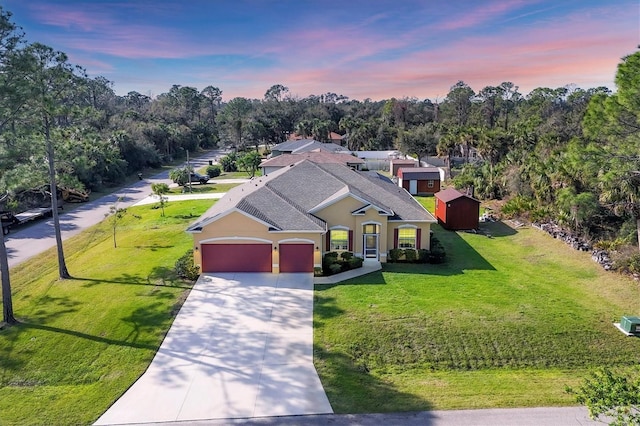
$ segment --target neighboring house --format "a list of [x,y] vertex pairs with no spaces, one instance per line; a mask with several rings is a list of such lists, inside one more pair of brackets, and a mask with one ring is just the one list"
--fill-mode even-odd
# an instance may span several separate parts
[[397,151],[388,151],[354,151],[353,153],[365,161],[365,167],[370,170],[375,170],[390,171],[390,160],[398,158],[406,158],[401,152]]
[[308,160],[314,163],[321,164],[327,164],[331,163],[338,164],[342,164],[359,171],[365,161],[347,153],[333,153],[321,151],[313,151],[304,153],[292,154],[283,154],[263,161],[260,165],[263,175],[271,173],[283,167],[287,167],[291,165],[304,160]]
[[472,197],[462,193],[454,189],[448,188],[435,194],[435,202],[436,216],[439,222],[445,229],[454,230],[464,230],[477,229],[479,225],[479,219],[480,201]]
[[402,168],[408,168],[419,167],[418,161],[414,159],[404,159],[394,158],[390,160],[389,171],[393,177],[398,177],[398,171]]
[[410,168],[400,168],[398,172],[398,185],[406,190],[412,195],[432,195],[440,191],[441,181],[440,169],[433,167],[429,168],[425,167],[412,167]]
[[203,272],[312,272],[315,267],[321,267],[323,254],[330,251],[348,251],[366,259],[385,262],[389,250],[393,248],[430,249],[430,225],[436,222],[435,218],[408,193],[380,175],[360,172],[340,164],[318,164],[304,160],[248,182],[231,190],[186,230],[194,237],[194,259]]
[[316,151],[318,150],[328,152],[338,152],[349,153],[350,151],[343,147],[332,143],[324,143],[316,141],[312,139],[303,139],[301,140],[293,140],[284,142],[275,146],[271,150],[271,157],[275,157],[284,154],[294,154],[306,152]]
[[[339,145],[342,145],[344,138],[344,136],[336,133],[334,132],[329,132],[328,136],[328,140],[331,144],[332,143]],[[293,140],[299,140],[306,139],[306,138],[294,132],[289,135],[288,140],[292,141]]]

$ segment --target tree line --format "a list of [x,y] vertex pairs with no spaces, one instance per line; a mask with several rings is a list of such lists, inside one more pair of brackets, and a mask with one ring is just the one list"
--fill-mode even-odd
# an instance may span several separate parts
[[[474,187],[477,198],[504,200],[506,213],[527,216],[533,220],[554,220],[580,234],[604,241],[611,248],[632,244],[638,227],[640,166],[638,137],[640,132],[640,52],[623,58],[618,68],[615,93],[605,87],[583,89],[570,84],[559,88],[539,87],[524,95],[512,81],[475,90],[463,81],[456,82],[443,99],[394,98],[382,100],[355,100],[332,92],[304,97],[294,96],[285,85],[276,84],[267,89],[261,99],[236,98],[224,100],[222,90],[213,84],[201,89],[177,84],[155,97],[132,91],[123,96],[115,94],[112,82],[103,77],[89,77],[83,68],[70,63],[66,55],[38,42],[32,43],[12,20],[12,14],[0,7],[0,193],[4,199],[3,208],[16,207],[21,192],[45,187],[50,194],[59,186],[83,190],[95,190],[121,182],[129,175],[203,149],[225,146],[237,151],[257,151],[259,146],[271,146],[286,140],[292,134],[327,142],[331,132],[340,133],[349,150],[397,150],[422,158],[436,156],[445,159],[457,188]],[[481,160],[476,162],[467,161],[470,152],[475,149]],[[0,252],[2,278],[6,275]],[[461,165],[451,160],[462,156]]]

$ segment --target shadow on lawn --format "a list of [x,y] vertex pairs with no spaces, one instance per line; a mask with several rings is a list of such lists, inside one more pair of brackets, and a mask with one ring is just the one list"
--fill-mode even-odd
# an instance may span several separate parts
[[133,274],[123,274],[112,279],[101,279],[86,277],[73,277],[72,280],[83,281],[87,282],[83,287],[92,287],[103,283],[112,284],[137,285],[141,286],[162,287],[174,288],[191,289],[192,285],[188,284],[176,277],[175,273],[172,269],[163,267],[157,267],[152,270],[150,274],[145,277]]
[[[335,413],[392,413],[411,411],[428,411],[433,409],[432,404],[427,400],[416,395],[400,391],[392,384],[384,381],[377,377],[362,366],[356,365],[351,358],[337,350],[325,350],[318,345],[314,345],[314,362],[324,389]],[[421,417],[420,424],[426,425],[433,424],[428,417]]]
[[[146,349],[156,351],[158,347],[154,345],[139,343],[132,341],[117,340],[88,334],[76,331],[59,328],[45,325],[27,322],[23,322],[16,326],[16,328],[34,329],[58,333],[89,340],[100,343],[104,343],[110,345],[115,345],[141,349]],[[132,333],[133,337],[137,337],[136,333]]]
[[494,222],[486,222],[480,224],[480,231],[493,237],[502,237],[511,236],[517,234],[518,232],[517,230],[507,225],[501,221]]
[[[424,411],[432,409],[432,405],[426,400],[415,395],[400,391],[391,384],[380,379],[370,372],[367,366],[356,362],[339,347],[314,343],[314,362],[324,388],[335,413],[375,413],[409,411]],[[337,305],[336,298],[328,296],[323,296],[315,291],[314,300],[314,330],[320,330],[324,327],[323,320],[341,316],[347,313]],[[428,417],[426,423],[422,417],[420,424],[430,424]],[[321,286],[323,290],[340,284],[336,284],[328,286]],[[322,341],[322,330],[320,336],[317,340]]]

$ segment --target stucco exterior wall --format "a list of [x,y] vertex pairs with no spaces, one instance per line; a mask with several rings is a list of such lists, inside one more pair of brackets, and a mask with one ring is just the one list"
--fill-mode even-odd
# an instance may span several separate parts
[[[267,226],[239,212],[233,212],[202,228],[202,232],[193,234],[194,242],[194,262],[202,268],[201,249],[201,244],[213,244],[217,243],[232,244],[243,244],[255,242],[271,243],[274,249],[281,243],[291,243],[314,244],[314,266],[321,267],[322,261],[322,233],[298,232],[294,233],[288,232],[270,232]],[[273,272],[279,273],[279,250],[274,250],[272,254]]]

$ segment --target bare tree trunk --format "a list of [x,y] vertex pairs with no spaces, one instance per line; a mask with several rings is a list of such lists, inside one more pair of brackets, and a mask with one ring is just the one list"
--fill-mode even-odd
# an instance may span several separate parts
[[8,324],[16,324],[17,322],[14,316],[13,309],[11,290],[7,252],[3,232],[0,235],[0,269],[2,293],[3,315],[3,321]]
[[55,174],[54,152],[52,142],[50,136],[50,125],[49,118],[45,116],[45,135],[48,161],[50,185],[52,215],[54,223],[54,227],[57,249],[59,273],[60,279],[66,279],[71,278],[67,268],[64,255],[58,211],[57,184]]
[[640,215],[636,217],[637,230],[638,238],[638,246],[640,251]]

